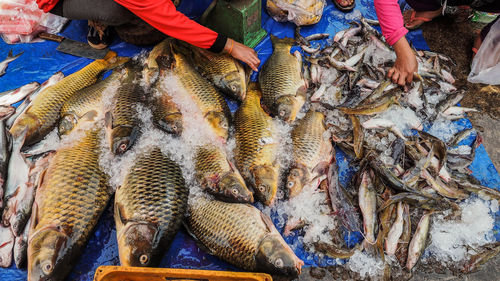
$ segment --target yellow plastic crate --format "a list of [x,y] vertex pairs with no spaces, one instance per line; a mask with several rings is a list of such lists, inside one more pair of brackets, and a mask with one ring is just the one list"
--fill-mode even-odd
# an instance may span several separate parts
[[101,266],[97,268],[94,278],[94,281],[182,281],[239,281],[243,280],[248,281],[272,281],[272,277],[268,274],[260,273],[235,272],[223,271],[198,270],[165,268],[128,267],[116,266]]

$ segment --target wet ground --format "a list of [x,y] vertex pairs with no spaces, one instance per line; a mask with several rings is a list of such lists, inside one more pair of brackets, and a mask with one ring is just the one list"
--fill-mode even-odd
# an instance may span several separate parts
[[[485,147],[498,172],[500,171],[500,87],[496,87],[470,83],[466,80],[470,70],[470,64],[472,57],[472,42],[484,24],[471,23],[462,16],[447,16],[439,18],[422,26],[424,36],[431,50],[448,55],[457,63],[454,74],[456,81],[455,86],[466,88],[467,94],[460,104],[463,106],[477,108],[478,113],[469,114],[469,118],[475,128],[483,137]],[[435,273],[436,269],[426,269],[418,268],[411,279],[417,281],[451,281],[468,280],[472,281],[495,280],[500,280],[500,255],[486,263],[480,271],[463,276],[455,276],[449,272]],[[309,268],[304,270],[297,280],[360,280],[359,276],[340,267],[326,268]],[[400,277],[393,280],[408,280],[408,277]],[[278,278],[274,280],[285,281]]]

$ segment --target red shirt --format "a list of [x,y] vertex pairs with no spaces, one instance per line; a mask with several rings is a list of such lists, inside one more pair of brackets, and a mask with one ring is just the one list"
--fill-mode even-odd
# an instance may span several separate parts
[[[178,11],[171,0],[113,0],[117,3],[121,5],[160,31],[167,35],[189,43],[195,46],[206,49],[218,53],[222,51],[225,45],[227,38],[219,34],[214,31],[199,24]],[[39,7],[46,12],[50,11],[57,3],[60,0],[36,0]]]

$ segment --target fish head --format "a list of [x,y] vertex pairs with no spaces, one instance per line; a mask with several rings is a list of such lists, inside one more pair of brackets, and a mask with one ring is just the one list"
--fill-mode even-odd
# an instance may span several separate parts
[[300,274],[301,268],[304,264],[294,253],[279,234],[271,233],[273,234],[268,235],[260,242],[256,258],[259,269],[262,269],[267,272],[275,274],[290,276],[296,276]]
[[118,238],[119,258],[122,266],[133,266],[137,267],[154,266],[158,264],[160,258],[158,254],[158,249],[159,243],[158,239],[159,235],[156,227],[150,223],[140,222],[130,222],[126,224],[124,229],[119,233]]
[[271,166],[265,165],[261,165],[252,168],[250,172],[254,181],[254,189],[257,199],[263,203],[268,206],[272,205],[277,192],[278,180],[278,174],[275,168]]
[[69,133],[76,125],[78,121],[76,117],[75,116],[71,114],[67,114],[61,118],[61,120],[58,126],[58,129],[59,135],[65,135]]
[[221,112],[214,112],[214,111],[207,113],[207,114],[205,118],[214,131],[216,135],[217,136],[221,138],[225,141],[228,137],[228,134],[229,122],[226,116]]
[[224,76],[226,77],[222,80],[223,84],[223,87],[230,93],[239,100],[242,101],[245,99],[246,91],[245,76],[241,77],[241,74],[238,72],[231,72]]
[[119,126],[112,129],[110,135],[110,141],[112,152],[116,155],[120,155],[127,151],[135,142],[137,138],[140,130],[136,127],[124,126]]
[[301,192],[303,188],[306,184],[308,176],[309,173],[305,167],[301,167],[297,166],[292,168],[291,168],[287,177],[286,188],[287,193],[289,198],[295,197],[297,195]]
[[59,255],[64,255],[66,243],[68,242],[68,237],[56,228],[49,228],[35,232],[28,242],[28,280],[62,280],[71,268],[67,263],[67,258]]
[[172,113],[174,114],[169,114],[164,117],[164,119],[159,121],[159,126],[168,133],[175,135],[181,135],[181,134],[183,130],[183,123],[182,114],[178,113]]
[[225,196],[229,202],[242,203],[254,203],[253,193],[249,190],[245,184],[244,180],[237,174],[233,172],[229,172],[224,175],[221,179],[219,183],[219,188],[223,191]]
[[275,112],[278,117],[282,120],[289,123],[294,121],[299,111],[301,106],[299,102],[294,97],[290,96],[282,96],[277,99],[275,105]]

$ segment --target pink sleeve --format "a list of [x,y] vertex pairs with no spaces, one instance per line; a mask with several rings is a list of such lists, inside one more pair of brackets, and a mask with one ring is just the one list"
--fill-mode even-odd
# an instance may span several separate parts
[[391,45],[395,44],[399,39],[408,33],[408,30],[404,26],[403,17],[399,6],[397,0],[374,0],[374,4],[383,34],[388,44]]

